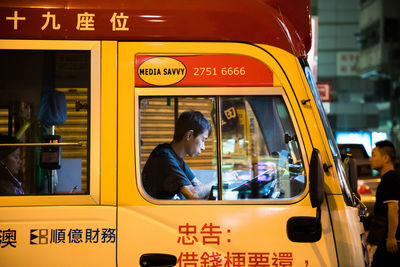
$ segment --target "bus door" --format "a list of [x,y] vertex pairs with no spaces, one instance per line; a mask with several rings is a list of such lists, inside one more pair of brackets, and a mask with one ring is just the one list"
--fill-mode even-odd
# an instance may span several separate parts
[[[329,266],[337,264],[332,230],[326,206],[322,205],[322,235],[306,240],[296,240],[288,236],[287,223],[293,217],[316,216],[316,209],[311,207],[308,191],[308,163],[312,148],[293,90],[289,90],[281,84],[283,72],[275,60],[261,49],[247,44],[225,43],[136,43],[124,42],[118,44],[118,231],[117,260],[121,266],[138,264],[140,258],[147,254],[147,263],[158,260],[159,253],[170,255],[176,258],[177,266]],[[180,113],[187,110],[198,110],[206,116],[212,125],[212,132],[206,142],[204,151],[198,156],[184,159],[195,176],[203,183],[214,183],[206,200],[189,200],[177,194],[170,199],[160,199],[150,196],[142,186],[141,173],[152,150],[159,144],[172,142],[175,122]]]

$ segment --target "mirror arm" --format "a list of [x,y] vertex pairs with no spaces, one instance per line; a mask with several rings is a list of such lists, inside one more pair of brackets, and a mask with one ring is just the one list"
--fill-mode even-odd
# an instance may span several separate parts
[[324,162],[323,167],[324,171],[327,173],[331,167],[334,167],[332,165],[328,165],[325,163]]
[[322,207],[318,206],[316,212],[316,224],[320,224],[321,222],[321,208]]

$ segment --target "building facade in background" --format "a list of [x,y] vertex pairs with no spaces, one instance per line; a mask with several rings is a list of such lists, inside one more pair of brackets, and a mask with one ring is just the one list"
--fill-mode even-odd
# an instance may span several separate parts
[[331,124],[335,132],[356,132],[369,133],[371,144],[375,141],[372,137],[379,133],[381,137],[391,138],[398,146],[400,139],[400,122],[399,99],[400,47],[399,43],[400,33],[399,13],[400,7],[400,2],[395,0],[338,0],[334,1],[320,0],[313,4],[312,12],[318,17],[318,82],[322,84],[329,84],[331,88],[330,102],[324,103]]

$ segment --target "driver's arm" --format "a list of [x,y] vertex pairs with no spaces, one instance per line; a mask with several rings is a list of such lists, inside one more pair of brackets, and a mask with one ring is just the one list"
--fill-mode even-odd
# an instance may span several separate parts
[[197,181],[192,184],[194,185],[189,185],[183,186],[181,187],[180,192],[188,199],[205,199],[209,196],[211,188],[214,183],[213,182],[205,184],[202,184],[195,178]]

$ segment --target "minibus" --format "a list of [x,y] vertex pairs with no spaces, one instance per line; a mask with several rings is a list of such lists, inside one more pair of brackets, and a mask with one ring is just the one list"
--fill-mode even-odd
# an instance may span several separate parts
[[[307,0],[209,0],[195,1],[173,0],[52,0],[1,0],[0,5],[0,139],[1,182],[0,211],[0,266],[179,266],[184,267],[219,266],[368,266],[368,260],[362,218],[362,207],[351,186],[356,178],[350,165],[342,161],[307,60],[311,44],[310,7]],[[201,111],[210,123],[212,129],[201,155],[183,158],[196,178],[204,184],[212,181],[208,198],[200,200],[182,198],[160,199],[151,196],[143,187],[142,172],[152,150],[158,145],[172,141],[176,119],[187,110]],[[9,165],[9,158],[16,153],[19,166],[15,172]]]

